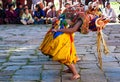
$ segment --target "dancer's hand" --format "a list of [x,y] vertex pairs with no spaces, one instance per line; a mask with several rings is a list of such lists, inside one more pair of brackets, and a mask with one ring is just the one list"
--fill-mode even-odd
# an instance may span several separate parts
[[56,29],[52,29],[52,32],[57,32],[57,30]]

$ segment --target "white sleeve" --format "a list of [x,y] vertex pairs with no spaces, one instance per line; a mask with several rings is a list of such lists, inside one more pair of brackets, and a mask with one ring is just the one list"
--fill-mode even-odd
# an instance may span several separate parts
[[110,13],[109,18],[116,18],[116,14],[113,8]]

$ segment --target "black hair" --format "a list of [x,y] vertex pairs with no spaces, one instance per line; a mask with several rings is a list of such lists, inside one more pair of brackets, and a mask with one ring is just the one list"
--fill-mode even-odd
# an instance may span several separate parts
[[24,12],[29,8],[24,8],[23,10]]
[[14,8],[14,4],[10,3],[12,4],[8,4],[8,9],[9,9],[13,6]]
[[23,4],[19,3],[21,2],[17,3],[18,8],[19,6]]
[[110,5],[110,2],[108,2],[107,1],[106,6]]
[[120,13],[118,16],[119,20],[120,18]]
[[39,4],[35,4],[37,5],[34,7],[38,8],[38,11],[42,10],[41,9]]

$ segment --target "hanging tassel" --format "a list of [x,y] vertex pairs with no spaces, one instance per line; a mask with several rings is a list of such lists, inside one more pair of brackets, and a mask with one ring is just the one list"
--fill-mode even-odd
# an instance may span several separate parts
[[104,53],[107,55],[109,52],[106,42],[103,37],[103,33],[101,29],[100,33],[101,33],[102,44],[103,42]]
[[[96,26],[98,27],[97,34],[97,46],[98,60],[99,65],[100,63],[100,68],[102,71],[102,54],[101,53],[102,51],[106,54],[110,53],[109,52],[106,42],[104,39],[102,29],[105,27],[106,23],[107,22],[103,23],[105,22],[100,19],[99,19],[97,20],[96,21]],[[102,50],[103,47],[104,50]],[[101,47],[102,47],[102,48],[101,49]]]
[[98,62],[100,65],[100,69],[102,69],[102,61],[101,48],[101,33],[99,31],[97,34],[97,48],[98,58]]

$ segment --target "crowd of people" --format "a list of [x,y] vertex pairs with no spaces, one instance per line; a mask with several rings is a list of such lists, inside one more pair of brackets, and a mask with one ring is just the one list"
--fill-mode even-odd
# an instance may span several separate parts
[[[43,2],[37,2],[35,5],[34,9],[29,8],[29,7],[26,3],[26,5],[21,4],[23,3],[18,3],[16,7],[15,4],[11,3],[8,3],[6,8],[1,7],[4,5],[0,3],[0,24],[25,24],[23,25],[32,24],[45,24],[52,23],[52,20],[55,18],[59,18],[60,14],[63,13],[64,9],[68,8],[68,7],[72,5],[68,2],[64,4],[64,8],[60,8],[59,10],[56,10],[56,8],[53,2],[51,2],[47,3],[47,6],[44,6]],[[112,9],[109,2],[106,2],[105,7],[102,11],[99,7],[99,11],[101,11],[101,13],[106,17],[104,18],[110,19],[110,22],[116,22],[117,17],[120,17],[120,16],[116,16],[116,14],[113,8]],[[82,8],[78,11],[84,12],[88,11],[85,9],[85,5],[83,3],[75,2],[74,5],[77,5],[81,7]],[[88,3],[88,9],[90,10],[94,7],[100,4],[98,3],[100,2],[95,3],[94,1],[96,0],[94,0]],[[92,3],[92,7],[91,5]]]

